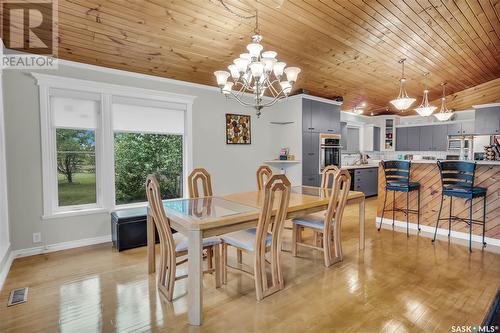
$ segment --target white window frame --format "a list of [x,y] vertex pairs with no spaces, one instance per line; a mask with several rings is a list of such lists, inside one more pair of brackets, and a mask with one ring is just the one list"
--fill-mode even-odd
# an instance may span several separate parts
[[[183,179],[185,180],[193,167],[192,130],[192,106],[195,96],[171,93],[160,91],[79,79],[36,73],[32,73],[39,87],[41,130],[42,166],[43,182],[43,219],[48,219],[71,216],[110,212],[118,207],[146,206],[144,202],[117,206],[115,202],[114,144],[114,130],[112,126],[112,104],[113,96],[125,96],[152,102],[174,103],[185,105],[183,143]],[[55,130],[51,117],[50,95],[84,96],[89,93],[100,95],[100,109],[96,131],[96,188],[97,200],[96,204],[59,207],[57,195],[57,176]],[[183,194],[187,194],[187,182],[183,181]]]

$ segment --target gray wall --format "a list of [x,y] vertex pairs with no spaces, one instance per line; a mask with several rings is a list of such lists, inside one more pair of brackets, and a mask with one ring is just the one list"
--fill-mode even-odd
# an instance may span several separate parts
[[[260,119],[256,118],[254,109],[243,108],[234,101],[228,101],[216,90],[174,84],[170,82],[143,79],[70,66],[60,65],[58,70],[40,71],[46,74],[64,76],[184,94],[197,96],[193,105],[193,157],[194,167],[204,167],[212,174],[215,194],[224,194],[232,192],[254,190],[256,186],[255,181],[255,170],[261,162],[272,158],[279,153],[279,147],[283,141],[276,139],[282,137],[281,129],[269,124],[271,109],[265,109]],[[27,73],[17,70],[5,70],[4,75],[4,91],[6,128],[8,191],[11,222],[11,242],[14,250],[30,248],[43,244],[32,244],[32,233],[41,231],[44,244],[52,244],[102,236],[110,234],[110,214],[97,214],[46,220],[42,220],[42,182],[39,103],[38,90],[34,78]],[[252,115],[252,145],[225,145],[225,113],[240,113]]]

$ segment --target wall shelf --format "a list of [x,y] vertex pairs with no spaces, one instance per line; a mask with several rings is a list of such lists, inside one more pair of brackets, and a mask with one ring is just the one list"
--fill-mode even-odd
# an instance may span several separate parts
[[280,125],[284,125],[291,124],[295,123],[295,121],[285,121],[283,122],[271,121],[270,124]]
[[269,161],[264,161],[264,164],[289,164],[300,163],[300,161],[298,160],[271,160]]

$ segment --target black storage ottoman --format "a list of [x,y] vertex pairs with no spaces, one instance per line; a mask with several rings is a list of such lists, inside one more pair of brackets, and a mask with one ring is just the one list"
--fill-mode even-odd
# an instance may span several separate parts
[[[119,210],[111,213],[111,220],[112,238],[113,244],[118,251],[144,246],[147,244],[147,210],[146,206],[141,208],[132,208]],[[158,235],[155,231],[156,244],[159,242]]]

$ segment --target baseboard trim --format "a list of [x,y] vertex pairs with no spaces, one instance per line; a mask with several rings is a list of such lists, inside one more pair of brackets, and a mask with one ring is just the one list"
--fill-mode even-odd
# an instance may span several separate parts
[[[450,236],[451,238],[459,240],[469,240],[469,234],[467,233],[455,231],[452,230]],[[499,248],[496,250],[500,249],[500,239],[485,237],[485,241],[488,245],[484,249],[488,249],[489,246],[493,246]],[[421,224],[420,227],[421,231],[425,234],[431,234],[431,238],[435,231],[435,227]],[[406,230],[406,221],[395,220],[394,223],[396,228]],[[472,243],[482,244],[482,236],[476,235],[472,235]],[[448,229],[438,228],[437,233],[438,236],[443,236],[448,237]],[[384,226],[390,226],[392,229],[392,219],[384,218],[382,224]],[[417,231],[419,226],[415,223],[409,223],[409,229],[413,231]],[[376,226],[378,227],[381,219],[380,217],[376,217]]]
[[8,250],[7,250],[5,255],[0,262],[0,290],[2,289],[6,279],[9,272],[14,259],[14,254],[10,246],[9,246]]
[[105,235],[107,236],[102,236],[77,240],[46,245],[47,246],[42,246],[23,249],[13,251],[13,258],[19,258],[58,251],[64,250],[86,246],[104,243],[111,242],[111,235]]

